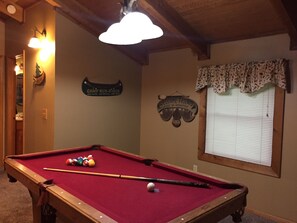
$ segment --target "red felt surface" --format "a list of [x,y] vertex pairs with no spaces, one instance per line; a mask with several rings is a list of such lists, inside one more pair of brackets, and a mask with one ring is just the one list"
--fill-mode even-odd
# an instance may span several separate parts
[[[196,181],[200,182],[206,180],[210,183],[215,181],[194,174],[188,174],[184,171],[179,171],[179,169],[168,167],[157,162],[152,166],[147,166],[142,163],[142,159],[138,157],[117,154],[107,148],[103,149],[95,150],[86,149],[69,153],[49,153],[42,156],[24,158],[18,161],[46,179],[53,179],[55,184],[107,215],[119,222],[166,222],[179,216],[212,200],[229,192],[231,190],[221,188],[216,185],[211,185],[211,189],[200,188],[159,183],[155,183],[158,192],[151,193],[147,191],[147,182],[143,181],[114,178],[95,176],[66,173],[61,173],[43,170],[44,167],[97,172],[129,175],[187,181]],[[87,167],[69,166],[65,164],[66,159],[89,155],[92,154],[96,162],[96,166],[92,168]]]

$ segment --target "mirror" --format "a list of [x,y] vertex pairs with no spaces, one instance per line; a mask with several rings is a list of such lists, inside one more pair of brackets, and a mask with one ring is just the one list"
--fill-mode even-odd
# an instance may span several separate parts
[[23,57],[22,55],[18,55],[14,58],[16,58],[16,64],[15,68],[16,78],[16,120],[22,120],[23,116]]

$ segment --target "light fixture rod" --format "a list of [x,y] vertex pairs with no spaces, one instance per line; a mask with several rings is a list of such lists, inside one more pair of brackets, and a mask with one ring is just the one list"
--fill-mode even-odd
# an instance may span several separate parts
[[134,11],[133,8],[134,3],[138,0],[124,0],[124,4],[123,2],[121,12],[121,17],[125,16],[126,15],[130,12]]
[[129,4],[129,8],[132,12],[132,10],[134,3],[138,0],[130,0]]
[[47,34],[45,29],[44,27],[42,31],[38,31],[40,30],[36,27],[34,29],[34,34],[36,37],[36,32],[37,32],[43,36],[47,37],[46,36],[46,34]]

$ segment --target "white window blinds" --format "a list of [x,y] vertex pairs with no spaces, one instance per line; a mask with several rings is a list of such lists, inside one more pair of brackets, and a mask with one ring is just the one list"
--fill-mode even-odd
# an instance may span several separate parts
[[208,88],[207,99],[206,139],[205,152],[211,154],[239,160],[263,165],[267,166],[271,166],[272,148],[274,102],[275,86],[270,86],[265,88],[254,94],[239,93],[241,91],[237,88],[231,88],[226,94],[220,95],[215,93],[211,87]]

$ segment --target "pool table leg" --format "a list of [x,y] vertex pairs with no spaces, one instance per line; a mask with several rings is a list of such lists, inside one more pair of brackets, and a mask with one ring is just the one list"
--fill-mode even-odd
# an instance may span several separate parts
[[40,222],[49,223],[56,223],[56,210],[49,205],[48,204],[44,204],[43,206],[42,204],[41,219],[42,221]]
[[36,223],[56,223],[56,210],[50,206],[51,205],[45,204],[39,205],[38,203],[40,198],[29,191],[29,192],[31,196],[32,202],[33,218],[33,222]]
[[[49,185],[53,182],[51,181],[48,181],[44,182],[45,186],[43,186],[41,185],[39,194],[37,195],[29,190],[29,193],[31,197],[32,203],[33,219],[33,223],[56,223],[56,210],[46,203],[42,204],[39,204],[40,200],[40,194],[42,190],[43,192],[45,187],[46,189],[46,185]],[[15,178],[8,174],[7,175],[9,179],[9,182],[13,183],[18,181]]]
[[239,223],[242,222],[242,217],[244,213],[244,207],[242,207],[242,208],[236,211],[232,214],[231,214],[233,222],[235,223]]

